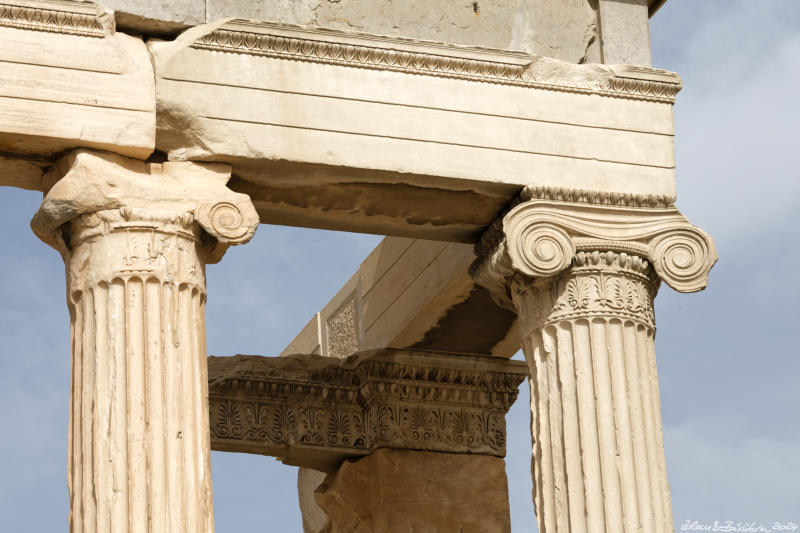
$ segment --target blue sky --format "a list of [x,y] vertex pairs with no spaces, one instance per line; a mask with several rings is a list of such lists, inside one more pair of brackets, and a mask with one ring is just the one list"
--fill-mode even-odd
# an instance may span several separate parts
[[[800,2],[793,0],[670,0],[651,22],[655,66],[679,72],[685,81],[675,108],[678,206],[691,220],[714,236],[720,257],[706,292],[681,296],[664,285],[656,301],[658,333],[656,338],[667,463],[676,526],[686,521],[800,521],[800,327],[798,266],[800,262],[800,175],[794,157],[800,150],[800,114],[797,97],[800,80]],[[27,223],[41,201],[40,193],[4,188],[0,191],[0,347],[0,512],[6,532],[65,531],[68,503],[66,485],[67,410],[69,393],[69,327],[64,295],[64,267],[59,255],[34,238]],[[262,226],[251,244],[231,250],[221,264],[208,267],[208,345],[210,354],[277,354],[316,311],[324,305],[380,239],[375,236]],[[216,453],[212,455],[217,531],[300,531],[295,470],[268,457]],[[514,532],[536,532],[530,495],[528,396],[525,386],[509,417],[508,467]]]

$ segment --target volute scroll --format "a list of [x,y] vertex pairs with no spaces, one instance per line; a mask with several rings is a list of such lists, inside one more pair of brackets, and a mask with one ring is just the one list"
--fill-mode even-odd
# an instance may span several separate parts
[[505,226],[505,230],[507,237],[507,252],[514,268],[526,275],[537,277],[547,277],[557,274],[569,267],[576,252],[574,244],[569,234],[557,225],[548,223],[528,224],[518,218],[511,218]]
[[250,200],[244,195],[236,195],[242,198],[231,198],[230,200],[201,202],[194,211],[195,218],[205,231],[215,238],[220,244],[236,244],[248,242],[255,233],[258,223],[258,215]]
[[69,254],[69,245],[62,240],[62,228],[71,221],[93,213],[118,210],[123,218],[149,219],[157,215],[164,219],[179,218],[187,225],[194,221],[208,234],[204,241],[208,246],[206,263],[214,263],[220,260],[229,246],[248,242],[253,236],[259,224],[259,217],[248,195],[231,191],[226,185],[231,175],[231,167],[223,164],[184,162],[149,163],[109,153],[80,149],[70,152],[58,161],[47,177],[53,185],[47,190],[41,206],[31,223],[34,233],[63,254]]
[[670,231],[660,235],[650,242],[648,255],[658,276],[671,287],[679,292],[696,292],[704,289],[707,285],[709,272],[717,260],[717,254],[711,237],[706,233],[698,228],[691,226]]
[[499,304],[508,306],[507,280],[516,273],[533,278],[553,277],[572,266],[577,252],[598,250],[631,253],[645,257],[651,262],[658,277],[678,292],[696,292],[706,287],[710,270],[718,259],[712,238],[704,231],[694,226],[679,212],[670,199],[630,195],[590,194],[580,191],[527,188],[521,195],[522,201],[495,222],[476,245],[477,259],[471,270],[473,277],[492,292]]

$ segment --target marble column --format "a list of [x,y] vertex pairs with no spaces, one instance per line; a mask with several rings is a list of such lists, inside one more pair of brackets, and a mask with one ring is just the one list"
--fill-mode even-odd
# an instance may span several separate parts
[[71,532],[212,532],[213,524],[204,311],[205,299],[205,264],[219,260],[228,245],[248,241],[259,221],[246,196],[235,194],[224,187],[230,171],[224,166],[183,163],[149,164],[112,155],[82,151],[68,155],[54,171],[53,183],[32,223],[35,233],[60,250],[65,261],[72,339],[72,377],[68,469]]
[[711,237],[688,223],[667,198],[626,196],[553,189],[526,189],[520,202],[489,230],[477,247],[480,257],[473,267],[473,276],[492,290],[496,300],[517,312],[521,343],[530,370],[533,496],[539,528],[542,533],[672,532],[673,523],[664,452],[654,343],[655,327],[653,301],[661,280],[684,293],[702,289],[716,257]]

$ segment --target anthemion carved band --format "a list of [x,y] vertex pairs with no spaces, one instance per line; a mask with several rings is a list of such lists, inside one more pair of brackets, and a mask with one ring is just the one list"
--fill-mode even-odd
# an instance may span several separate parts
[[[385,350],[375,353],[365,352],[344,361],[318,356],[293,356],[271,360],[257,357],[213,358],[209,360],[211,436],[213,448],[278,456],[287,463],[327,470],[334,468],[345,458],[367,455],[377,448],[410,449],[458,453],[477,453],[502,457],[505,453],[505,413],[516,398],[518,385],[525,377],[524,365],[489,358],[472,359],[473,368],[464,367],[458,356],[412,351]],[[306,369],[304,374],[298,374],[297,367]]]
[[[683,83],[679,75],[651,66],[648,21],[664,0],[573,2],[526,1],[518,17],[519,1],[460,7],[436,0],[410,10],[404,2],[158,2],[58,0],[0,0],[0,184],[42,192],[43,200],[31,223],[34,234],[64,258],[71,339],[71,378],[68,444],[69,529],[73,533],[212,533],[214,527],[210,450],[271,456],[298,468],[298,494],[305,533],[510,532],[511,523],[505,459],[508,440],[521,437],[505,418],[527,376],[531,400],[533,505],[542,533],[666,533],[674,528],[664,452],[654,345],[654,300],[661,282],[680,292],[702,291],[717,257],[712,239],[676,209],[673,108]],[[220,262],[230,247],[250,242],[261,223],[387,235],[330,301],[315,314],[278,356],[214,357],[206,349],[205,309],[216,288],[207,285],[206,265]],[[510,360],[521,348],[526,361]]]

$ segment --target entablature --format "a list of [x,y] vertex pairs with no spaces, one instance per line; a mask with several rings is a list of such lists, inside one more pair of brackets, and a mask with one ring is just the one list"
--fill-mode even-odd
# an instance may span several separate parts
[[378,448],[406,449],[505,456],[505,414],[516,399],[518,387],[528,372],[524,363],[497,358],[423,351],[382,349],[362,352],[344,359],[313,355],[293,355],[282,357],[241,356],[208,358],[211,441],[213,450],[252,453],[279,457],[284,463],[326,471],[333,469],[345,458],[367,455]]
[[158,112],[157,148],[173,159],[220,160],[231,164],[238,179],[231,187],[251,195],[263,222],[472,242],[524,185],[543,185],[674,196],[674,174],[672,104],[682,82],[676,74],[646,67],[573,64],[523,53],[244,20],[234,20],[192,28],[174,41],[149,44],[155,59]]
[[116,31],[113,16],[98,4],[70,1],[4,0],[0,2],[0,37],[6,45],[0,55],[4,76],[0,83],[0,183],[42,190],[41,176],[55,157],[75,147],[91,148],[143,159],[160,150],[171,161],[227,162],[233,169],[232,189],[250,195],[262,222],[472,243],[525,186],[544,186],[675,197],[672,104],[682,82],[675,73],[634,65],[575,64],[525,53],[252,20],[231,19],[193,27],[172,41],[148,41]]

